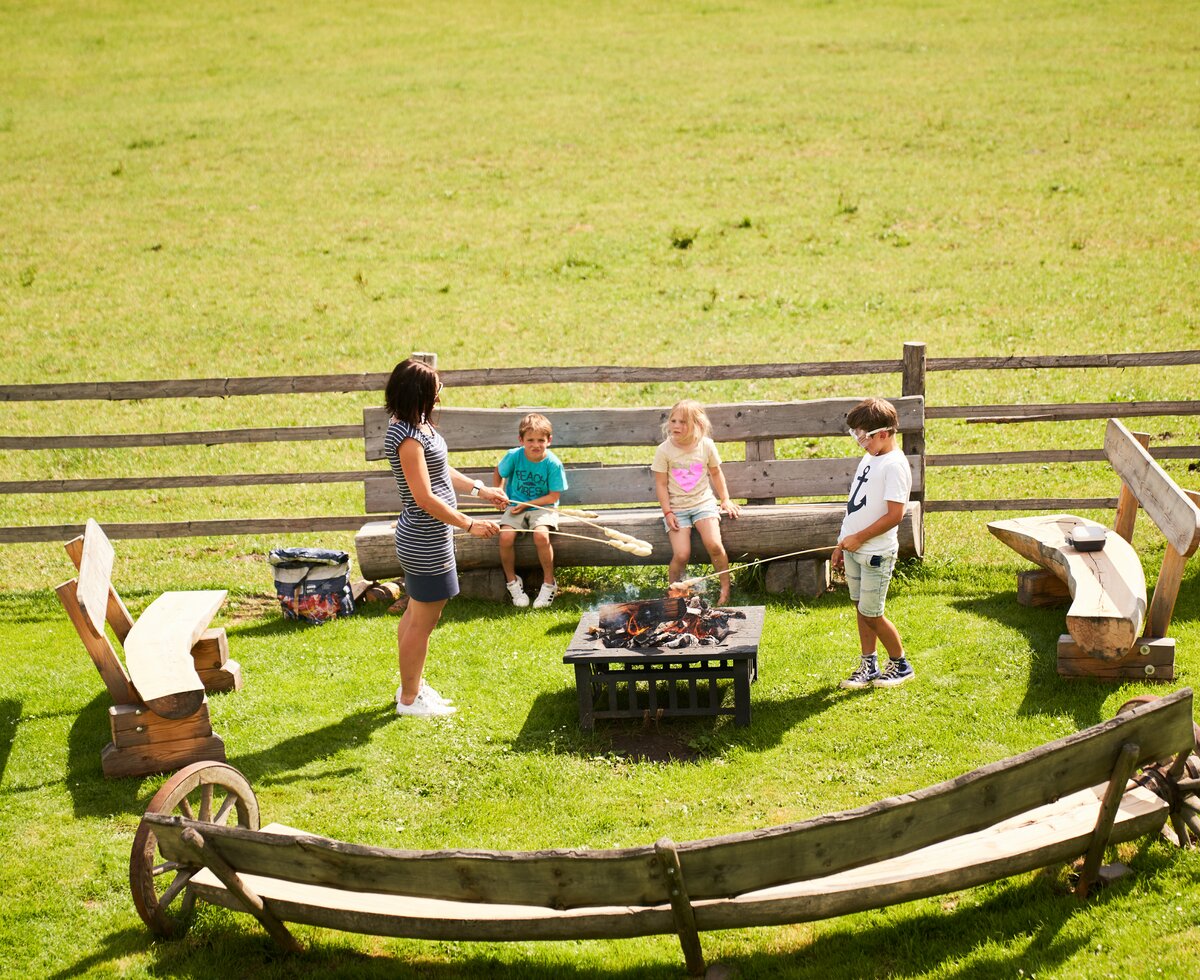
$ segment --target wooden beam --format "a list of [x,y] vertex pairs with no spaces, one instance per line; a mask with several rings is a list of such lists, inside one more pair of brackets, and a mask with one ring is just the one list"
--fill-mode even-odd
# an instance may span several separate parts
[[77,600],[77,580],[73,579],[56,587],[56,592],[70,620],[98,671],[115,705],[138,704],[141,700],[131,683],[128,675],[104,632],[97,634]]
[[110,542],[94,519],[87,519],[77,590],[78,602],[96,636],[103,636],[114,558],[114,551]]
[[932,371],[949,371],[1051,369],[1122,368],[1200,364],[1200,350],[1183,350],[1185,351],[1066,355],[956,357],[929,358],[927,370]]
[[327,425],[323,426],[301,426],[153,433],[41,436],[0,436],[0,449],[24,450],[82,448],[88,449],[198,445],[247,444],[307,441],[356,440],[362,438],[362,430],[360,425]]
[[221,856],[193,827],[187,826],[182,832],[181,838],[191,850],[197,863],[210,869],[228,890],[239,899],[244,909],[255,917],[278,944],[287,952],[300,952],[303,948],[279,918],[265,906],[262,900]]
[[[106,618],[109,625],[113,630],[119,641],[123,643],[133,624],[133,618],[129,612],[115,588],[110,582],[107,604]],[[82,562],[84,538],[82,533],[64,544],[64,548],[78,571]]]
[[[1117,511],[1114,523],[1114,531],[1126,541],[1132,543],[1138,507],[1138,501],[1136,493],[1123,481],[1118,498]],[[1132,437],[1144,448],[1148,447],[1150,439],[1150,434],[1141,432],[1132,432]]]
[[[359,529],[368,518],[360,514],[340,517],[304,517],[244,518],[186,521],[106,524],[106,533],[110,539],[139,539],[273,534],[320,531],[342,531]],[[0,543],[55,541],[83,531],[83,524],[60,524],[10,527],[0,528]]]
[[1120,749],[1100,807],[1095,828],[1084,861],[1076,891],[1079,898],[1086,898],[1090,887],[1094,881],[1111,834],[1119,805],[1125,793],[1127,783],[1137,764],[1139,756],[1139,746],[1134,743],[1126,743]]
[[[713,404],[706,409],[713,427],[713,439],[719,443],[772,438],[795,438],[805,436],[841,436],[846,434],[845,416],[862,398],[850,397],[798,401]],[[669,411],[669,406],[656,407],[573,409],[540,408],[553,424],[555,448],[610,446],[653,446],[661,442],[661,426]],[[516,425],[524,409],[445,408],[439,410],[438,428],[451,451],[496,450],[510,448],[516,437]],[[383,444],[389,418],[386,408],[365,408],[362,434],[368,460],[384,459]],[[923,426],[923,399],[917,396],[890,400],[897,410],[901,432],[916,431]]]
[[1200,510],[1184,491],[1153,459],[1128,429],[1116,419],[1110,419],[1105,436],[1105,451],[1112,466],[1171,545],[1185,558],[1190,557],[1200,546]]
[[126,661],[131,679],[149,709],[166,718],[182,718],[195,712],[204,698],[204,685],[196,672],[191,650],[225,599],[225,589],[189,592],[166,592],[153,601],[138,619],[125,642]]
[[655,843],[654,847],[664,878],[668,900],[671,906],[687,969],[692,976],[702,976],[705,971],[705,962],[696,925],[695,914],[689,898],[677,849],[673,841],[664,837]]
[[1042,421],[1059,421],[1124,417],[1192,415],[1200,414],[1200,401],[1192,400],[1156,401],[1007,405],[929,406],[926,410],[926,419],[965,419],[968,423],[999,424]]

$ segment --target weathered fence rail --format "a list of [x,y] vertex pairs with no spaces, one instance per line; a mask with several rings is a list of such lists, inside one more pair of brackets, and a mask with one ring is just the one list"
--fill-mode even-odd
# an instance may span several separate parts
[[[903,395],[925,395],[927,421],[957,420],[972,424],[1004,424],[1097,419],[1200,415],[1200,400],[1138,401],[1033,404],[931,405],[925,384],[928,372],[969,372],[1176,367],[1200,364],[1200,350],[1105,354],[926,358],[923,344],[907,344],[901,358],[855,361],[664,367],[603,366],[490,368],[441,371],[445,383],[454,388],[588,383],[635,384],[770,380],[900,374]],[[245,397],[261,395],[328,394],[382,391],[388,376],[385,372],[299,376],[0,385],[1,403]],[[0,451],[149,448],[329,441],[363,442],[364,424],[357,423],[155,432],[15,435],[0,432]],[[145,491],[169,489],[358,483],[379,475],[380,470],[355,470],[264,473],[154,475],[121,477],[80,476],[0,481],[0,496]],[[365,509],[358,514],[121,523],[105,522],[113,537],[170,537],[276,533],[355,529],[368,517]],[[927,447],[927,432],[908,437],[905,451],[924,452],[929,468],[949,468],[1091,462],[1103,460],[1103,449],[937,452],[937,438]],[[926,499],[928,511],[990,511],[1113,508],[1117,497],[958,499]],[[0,543],[61,540],[81,531],[85,514],[63,523],[0,527]],[[1150,446],[1156,459],[1200,459],[1200,445]],[[47,418],[60,419],[65,413],[47,413]]]

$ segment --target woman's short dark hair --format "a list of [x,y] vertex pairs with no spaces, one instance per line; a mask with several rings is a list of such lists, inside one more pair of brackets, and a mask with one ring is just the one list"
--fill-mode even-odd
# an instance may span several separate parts
[[395,418],[415,426],[431,418],[438,391],[438,376],[436,370],[426,363],[410,358],[396,365],[385,387],[385,406]]

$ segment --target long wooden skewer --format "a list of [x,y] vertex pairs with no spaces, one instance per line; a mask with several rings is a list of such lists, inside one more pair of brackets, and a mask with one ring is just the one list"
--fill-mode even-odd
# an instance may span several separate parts
[[802,550],[764,558],[738,565],[736,569],[731,567],[724,572],[714,572],[710,574],[686,579],[676,582],[670,583],[669,588],[684,588],[689,589],[693,586],[705,580],[767,562],[785,558],[820,552],[830,551],[833,549],[827,546]]
[[636,546],[640,549],[652,548],[650,543],[623,532],[606,527],[590,518],[600,516],[594,512],[571,508],[558,507],[558,508],[517,501],[517,504],[524,503],[526,507],[553,513],[579,521],[592,527],[604,533],[608,538]]
[[[560,536],[573,538],[612,547],[618,550],[640,557],[648,557],[652,551],[652,546],[646,542],[635,543],[617,540],[603,540],[587,536],[579,535],[548,528],[548,533]],[[523,533],[533,533],[537,529],[521,528],[509,528],[513,531]]]

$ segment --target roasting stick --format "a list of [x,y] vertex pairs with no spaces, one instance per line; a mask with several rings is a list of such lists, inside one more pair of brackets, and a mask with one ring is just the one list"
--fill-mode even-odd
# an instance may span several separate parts
[[[604,540],[582,535],[573,534],[552,529],[547,529],[548,533],[564,537],[568,537],[609,546],[621,551],[632,554],[638,557],[649,557],[652,551],[652,546],[646,542],[640,542],[636,544],[631,542],[615,540]],[[511,528],[511,530],[522,533],[534,533],[535,529],[521,528]]]
[[[635,545],[643,550],[650,547],[650,541],[644,541],[639,537],[606,527],[602,524],[597,523],[591,518],[600,517],[599,512],[582,510],[577,507],[545,507],[540,504],[527,504],[526,506],[541,511],[547,511],[564,517],[568,517],[604,533],[605,537],[610,537],[614,541],[623,541],[628,545]],[[525,503],[521,500],[516,500],[518,504]],[[624,547],[621,551],[629,551]]]
[[[817,547],[760,559],[742,564],[734,568],[726,569],[729,574],[752,566],[779,559],[832,550],[828,547]],[[705,580],[717,577],[725,572],[713,572],[713,573],[670,583],[669,588],[674,589],[680,588],[689,590],[695,585]]]
[[652,547],[649,543],[623,532],[608,528],[589,518],[601,516],[594,512],[570,508],[556,508],[527,503],[527,507],[555,513],[577,520],[602,532],[610,539],[635,545],[642,549]]

